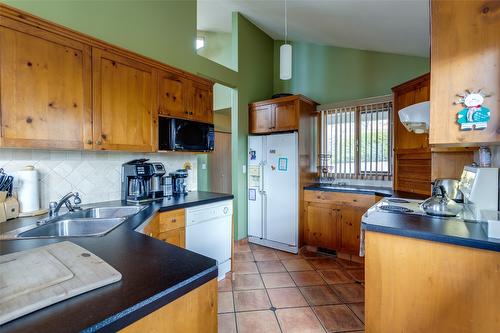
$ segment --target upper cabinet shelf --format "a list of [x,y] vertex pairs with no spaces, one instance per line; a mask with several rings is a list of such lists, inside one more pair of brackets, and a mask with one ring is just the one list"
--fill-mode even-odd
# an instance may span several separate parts
[[301,95],[289,96],[252,103],[249,106],[249,134],[264,134],[299,130],[300,115],[314,110],[317,104],[311,100]]
[[1,124],[0,147],[55,149],[84,149],[150,152],[158,149],[157,127],[158,115],[213,123],[213,82],[117,47],[0,4],[0,118]]
[[[500,51],[500,3],[493,1],[480,0],[474,1],[447,1],[431,0],[431,81],[430,88],[431,114],[429,140],[432,145],[449,145],[472,146],[483,144],[500,144],[500,77],[499,73]],[[484,105],[491,110],[491,118],[486,129],[469,131],[462,131],[457,123],[457,113],[462,109],[462,105],[453,105],[458,98],[456,94],[463,94],[466,89],[475,90],[482,89],[493,96],[485,99]]]

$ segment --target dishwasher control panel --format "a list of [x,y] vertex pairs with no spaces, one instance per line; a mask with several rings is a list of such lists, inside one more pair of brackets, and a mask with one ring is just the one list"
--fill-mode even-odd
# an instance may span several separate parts
[[198,206],[191,208],[186,208],[186,224],[188,225],[195,224],[201,222],[219,218],[223,217],[232,216],[233,212],[232,201],[223,201],[219,202]]

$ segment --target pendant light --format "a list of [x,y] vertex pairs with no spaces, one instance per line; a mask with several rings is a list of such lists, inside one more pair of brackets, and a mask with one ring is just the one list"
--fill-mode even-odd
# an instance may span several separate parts
[[292,47],[287,41],[287,0],[285,0],[285,19],[284,32],[285,42],[280,48],[280,80],[288,80],[292,78]]

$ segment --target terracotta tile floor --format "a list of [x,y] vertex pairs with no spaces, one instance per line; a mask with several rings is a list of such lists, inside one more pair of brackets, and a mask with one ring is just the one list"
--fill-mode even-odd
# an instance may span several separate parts
[[296,255],[240,241],[235,244],[235,261],[233,279],[229,277],[219,282],[219,332],[224,333],[232,332],[236,333],[301,332],[362,332],[364,328],[364,265],[303,249]]

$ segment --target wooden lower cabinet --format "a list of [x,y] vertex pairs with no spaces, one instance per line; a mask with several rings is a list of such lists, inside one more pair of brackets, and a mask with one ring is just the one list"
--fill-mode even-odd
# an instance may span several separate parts
[[367,195],[346,193],[315,191],[306,190],[304,194],[304,241],[305,245],[316,246],[348,254],[358,255],[359,251],[360,239],[361,218],[367,209],[377,202],[380,198],[373,195]]
[[406,237],[367,231],[365,237],[365,331],[372,333],[400,332],[479,333],[500,332],[500,287],[500,253],[496,252]]
[[144,227],[144,233],[150,236],[180,247],[185,248],[185,209],[179,209],[157,214],[149,224]]
[[340,251],[343,252],[353,254],[358,254],[360,246],[360,229],[362,216],[367,209],[355,207],[339,207],[340,217],[339,223],[341,236],[340,237]]
[[156,333],[157,332],[171,332],[216,333],[218,328],[217,317],[217,280],[213,279],[176,300],[155,311],[143,318],[133,323],[120,331],[125,333],[144,332]]
[[305,214],[306,220],[304,236],[306,244],[326,248],[331,248],[333,249],[338,247],[338,232],[339,226],[338,222],[339,210],[326,204],[311,203],[306,206],[306,212]]
[[179,247],[185,248],[185,228],[179,228],[165,232],[159,234],[157,238],[165,242],[175,245]]

